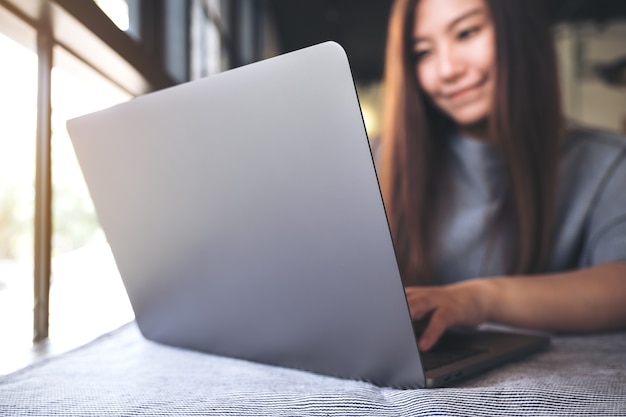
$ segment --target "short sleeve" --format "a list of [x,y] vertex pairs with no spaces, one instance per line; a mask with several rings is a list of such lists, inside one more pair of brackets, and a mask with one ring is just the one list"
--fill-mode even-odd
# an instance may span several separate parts
[[595,199],[589,218],[589,237],[584,252],[583,260],[585,265],[591,265],[619,261],[626,261],[626,149],[622,149],[619,155],[607,171]]

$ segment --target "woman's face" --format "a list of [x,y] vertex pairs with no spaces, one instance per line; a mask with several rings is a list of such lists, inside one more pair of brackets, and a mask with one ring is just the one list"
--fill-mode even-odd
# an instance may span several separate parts
[[412,44],[417,79],[422,88],[438,108],[447,114],[461,126],[469,126],[484,121],[490,112],[493,104],[493,94],[495,79],[495,48],[494,25],[484,0],[419,0],[416,8]]

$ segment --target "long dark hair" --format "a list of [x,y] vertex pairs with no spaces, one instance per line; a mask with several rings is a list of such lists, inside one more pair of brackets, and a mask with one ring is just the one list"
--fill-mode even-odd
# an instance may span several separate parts
[[[507,273],[514,274],[542,272],[547,268],[551,253],[554,209],[557,183],[560,138],[563,133],[562,115],[555,53],[548,20],[540,0],[484,0],[494,21],[496,44],[496,79],[493,107],[488,119],[489,135],[497,140],[497,148],[506,166],[510,186],[504,205],[507,212],[512,213],[509,223],[512,239],[512,250],[506,252]],[[418,83],[410,43],[413,31],[415,8],[418,0],[396,0],[391,11],[387,43],[385,68],[384,125],[382,135],[381,185],[398,258],[405,285],[426,284],[430,282],[431,267],[427,248],[434,238],[430,226],[433,220],[437,181],[444,156],[444,140],[455,127],[454,123],[427,100]]]

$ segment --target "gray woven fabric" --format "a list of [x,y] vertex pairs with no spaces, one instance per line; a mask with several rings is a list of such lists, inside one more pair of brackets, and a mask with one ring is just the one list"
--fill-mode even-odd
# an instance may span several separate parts
[[398,390],[376,387],[365,382],[347,381],[298,371],[198,353],[155,344],[142,338],[135,324],[129,324],[79,349],[44,361],[0,379],[0,416],[64,415],[99,416],[320,416],[496,416],[547,415],[626,416],[626,333],[555,338],[549,350],[490,372],[454,388],[430,390]]
[[[612,132],[575,128],[565,136],[561,147],[559,188],[556,200],[553,251],[547,272],[559,272],[572,270],[608,262],[626,261],[626,195],[623,191],[626,187],[626,136]],[[508,184],[505,166],[499,159],[497,148],[488,142],[453,135],[448,142],[449,156],[438,187],[442,190],[437,205],[436,235],[432,274],[434,282],[441,284],[451,283],[474,277],[504,275],[507,269],[503,257],[511,241],[507,228],[494,224],[495,214],[502,209],[507,194]],[[488,234],[489,229],[494,231],[493,236]]]

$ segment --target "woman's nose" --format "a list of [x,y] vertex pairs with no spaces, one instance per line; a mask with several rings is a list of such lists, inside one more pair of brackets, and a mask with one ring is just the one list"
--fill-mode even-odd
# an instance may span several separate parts
[[440,48],[440,52],[438,58],[438,71],[440,79],[444,81],[453,81],[463,74],[464,68],[463,62],[451,47]]

